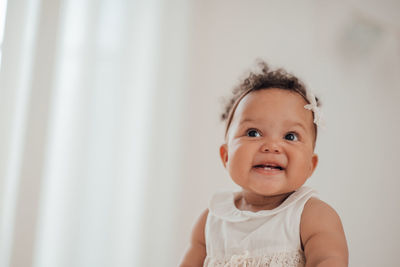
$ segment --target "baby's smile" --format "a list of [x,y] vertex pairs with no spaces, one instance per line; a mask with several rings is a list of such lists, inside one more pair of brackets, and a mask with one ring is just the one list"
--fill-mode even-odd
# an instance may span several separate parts
[[284,168],[278,165],[272,163],[268,163],[266,164],[261,164],[253,166],[253,168],[256,172],[264,175],[268,175],[268,176],[280,174],[284,172]]
[[253,168],[257,168],[272,169],[284,170],[284,166],[283,168],[282,164],[270,161],[266,161],[266,162],[259,163],[253,166]]
[[268,168],[257,168],[256,171],[257,172],[263,175],[265,175],[269,177],[272,176],[280,174],[284,171],[276,169]]
[[282,164],[271,161],[267,161],[254,165],[253,167],[256,171],[263,174],[270,175],[277,174],[282,172],[286,169],[282,166]]

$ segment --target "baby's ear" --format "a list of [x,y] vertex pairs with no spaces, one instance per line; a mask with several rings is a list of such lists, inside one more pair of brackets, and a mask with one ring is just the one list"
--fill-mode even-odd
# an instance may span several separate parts
[[220,154],[220,157],[225,168],[226,168],[226,166],[228,159],[228,153],[227,144],[224,144],[220,146],[220,151],[219,149]]
[[311,160],[310,173],[310,177],[312,174],[316,168],[318,164],[318,155],[314,153],[312,156]]

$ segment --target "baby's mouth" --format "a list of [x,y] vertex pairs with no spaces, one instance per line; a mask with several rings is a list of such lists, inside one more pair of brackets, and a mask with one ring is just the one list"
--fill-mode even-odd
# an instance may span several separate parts
[[284,170],[284,168],[278,165],[273,164],[269,164],[265,165],[263,164],[259,164],[261,165],[255,165],[254,168],[258,168],[268,170]]

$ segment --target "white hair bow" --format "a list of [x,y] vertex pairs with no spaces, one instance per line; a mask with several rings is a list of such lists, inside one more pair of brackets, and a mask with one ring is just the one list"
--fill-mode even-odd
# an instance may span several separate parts
[[304,108],[313,112],[314,116],[314,123],[319,127],[325,128],[325,123],[324,121],[322,112],[320,108],[318,107],[316,98],[314,94],[309,90],[307,90],[306,93],[306,97],[310,104],[305,105]]

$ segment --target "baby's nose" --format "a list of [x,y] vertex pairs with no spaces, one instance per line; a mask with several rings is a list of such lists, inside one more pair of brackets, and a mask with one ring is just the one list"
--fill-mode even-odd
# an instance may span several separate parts
[[262,152],[276,153],[280,153],[281,151],[280,146],[273,142],[269,142],[271,143],[267,143],[263,144],[262,149],[261,147]]

